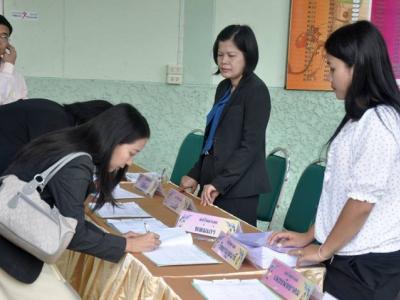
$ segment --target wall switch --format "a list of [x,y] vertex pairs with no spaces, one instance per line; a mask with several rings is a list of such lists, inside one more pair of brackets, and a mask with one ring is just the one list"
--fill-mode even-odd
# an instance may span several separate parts
[[169,64],[171,65],[167,65],[167,73],[166,82],[169,84],[176,84],[178,85],[183,83],[183,66],[181,65],[175,65]]
[[168,66],[167,64],[167,75],[171,74],[174,75],[183,75],[183,66],[178,64],[174,65],[173,64],[169,64]]

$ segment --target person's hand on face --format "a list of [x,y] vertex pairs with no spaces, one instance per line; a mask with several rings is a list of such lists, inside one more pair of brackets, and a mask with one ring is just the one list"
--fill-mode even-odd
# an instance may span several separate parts
[[10,63],[14,65],[15,65],[17,55],[16,52],[15,48],[10,44],[9,44],[4,53],[2,57],[3,61],[6,62]]

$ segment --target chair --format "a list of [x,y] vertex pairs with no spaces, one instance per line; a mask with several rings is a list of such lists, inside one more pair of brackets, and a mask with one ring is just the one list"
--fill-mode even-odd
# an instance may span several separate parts
[[313,223],[314,225],[318,205],[322,189],[325,168],[324,164],[325,160],[318,160],[311,163],[303,172],[297,184],[292,200],[285,218],[283,227],[288,230],[299,232],[306,232]]
[[204,136],[204,132],[199,129],[195,129],[188,134],[184,139],[180,147],[174,166],[171,176],[171,181],[177,185],[179,185],[182,176],[186,175],[190,170],[198,159],[200,155],[203,143]]
[[[257,210],[257,219],[262,221],[271,222],[276,206],[282,194],[283,187],[288,178],[290,167],[290,161],[289,156],[287,150],[279,147],[274,149],[267,155],[266,162],[266,167],[268,174],[270,182],[271,188],[271,192],[265,194],[261,194],[259,198],[259,202]],[[279,153],[284,156],[277,155]]]

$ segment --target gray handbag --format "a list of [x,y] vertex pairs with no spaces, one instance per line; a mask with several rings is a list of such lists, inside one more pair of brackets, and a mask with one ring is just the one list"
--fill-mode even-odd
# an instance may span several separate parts
[[44,262],[49,263],[54,263],[58,259],[69,244],[74,235],[77,222],[75,219],[62,216],[56,207],[51,208],[41,197],[37,189],[38,188],[42,191],[51,178],[64,166],[76,157],[85,155],[91,157],[88,153],[82,152],[77,152],[68,155],[62,158],[42,173],[35,175],[33,179],[29,182],[25,182],[19,179],[14,175],[9,175],[0,177],[0,235]]

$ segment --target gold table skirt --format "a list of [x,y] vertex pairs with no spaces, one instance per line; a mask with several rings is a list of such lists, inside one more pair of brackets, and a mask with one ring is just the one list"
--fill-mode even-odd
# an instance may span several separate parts
[[[175,291],[164,281],[162,277],[155,277],[147,270],[146,266],[133,256],[128,254],[118,263],[111,263],[85,254],[67,250],[57,263],[58,268],[65,278],[80,295],[83,300],[134,300],[138,299],[143,300],[174,300],[181,299]],[[325,273],[325,267],[297,268],[296,270],[315,283],[322,289],[323,280]],[[260,273],[254,271],[254,278],[260,278]],[[235,275],[224,276],[234,278]],[[193,293],[197,293],[193,288]],[[207,274],[209,277],[213,274]]]
[[66,251],[57,263],[58,268],[65,278],[80,295],[83,300],[121,300],[125,299],[158,300],[173,300],[180,299],[170,287],[166,284],[162,278],[153,276],[139,260],[135,259],[132,255],[128,254],[117,264],[105,261],[92,256],[72,251]]

